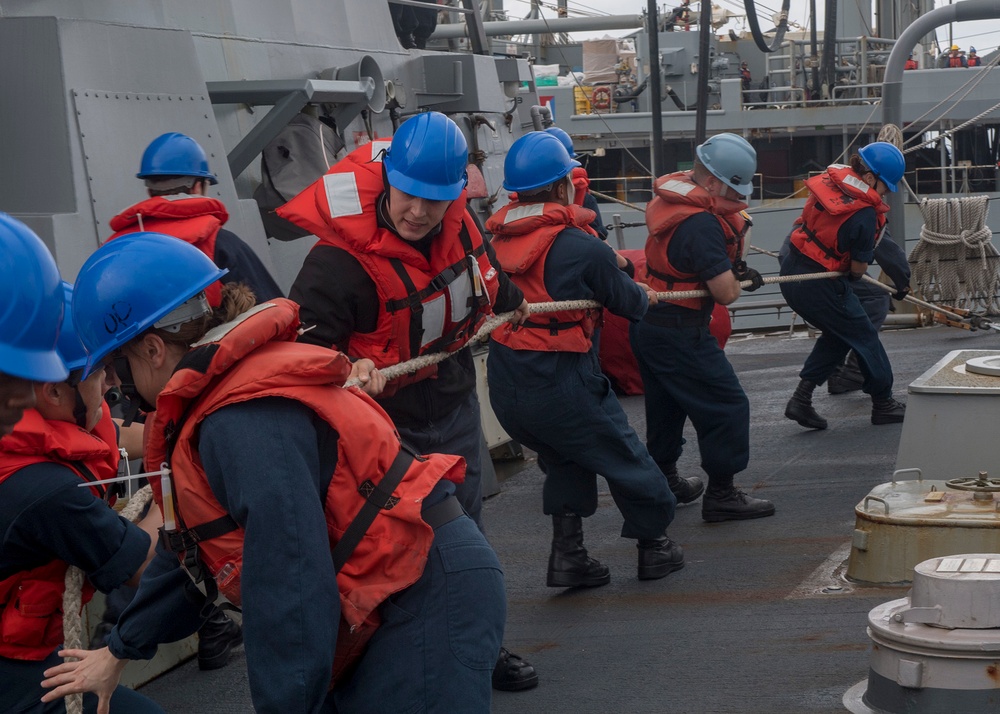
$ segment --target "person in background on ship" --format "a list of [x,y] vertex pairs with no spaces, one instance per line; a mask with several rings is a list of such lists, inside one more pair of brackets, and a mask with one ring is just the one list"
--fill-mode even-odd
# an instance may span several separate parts
[[58,270],[50,253],[39,237],[24,224],[4,213],[0,213],[0,305],[4,306],[0,314],[0,437],[10,433],[26,411],[35,405],[34,382],[51,382],[65,379],[69,372],[55,349],[64,308],[63,290]]
[[[650,308],[643,320],[631,326],[630,337],[644,385],[648,449],[670,482],[679,503],[691,503],[704,491],[702,519],[709,522],[751,519],[774,515],[775,508],[772,502],[752,497],[734,485],[734,476],[746,469],[749,459],[749,400],[716,338],[708,330],[715,304],[729,305],[741,295],[740,281],[753,281],[747,291],[761,288],[764,279],[743,260],[745,234],[750,224],[741,213],[747,206],[744,199],[752,193],[757,162],[755,150],[741,137],[723,132],[698,145],[693,169],[660,177],[654,183],[654,199],[647,205],[646,282],[656,291],[708,290],[710,297],[661,302]],[[699,478],[679,478],[676,463],[682,452],[684,422],[689,417],[696,431],[702,466],[708,477],[707,491]]]
[[[574,204],[595,212],[595,218],[589,225],[595,231],[602,241],[606,241],[608,237],[608,231],[604,224],[597,201],[589,189],[590,181],[586,170],[580,164],[572,169],[572,178],[575,190],[574,197]],[[570,157],[577,159],[571,136],[561,128],[552,126],[544,130],[555,136],[563,145]]]
[[[34,384],[36,406],[28,410],[12,432],[0,438],[0,668],[0,711],[57,714],[67,711],[62,699],[41,704],[43,672],[62,661],[58,652],[63,642],[63,597],[68,566],[79,567],[87,577],[81,593],[81,606],[89,601],[96,589],[106,592],[124,583],[135,583],[152,554],[160,520],[158,510],[136,525],[120,517],[110,506],[107,484],[78,488],[83,483],[115,477],[119,459],[115,427],[102,397],[108,386],[105,365],[96,365],[85,378],[88,356],[72,325],[70,308],[71,287],[64,284],[65,308],[57,349],[70,374],[64,381],[47,381]],[[163,710],[150,699],[120,686],[111,694],[111,711],[126,714],[162,714]],[[98,699],[88,694],[84,699],[84,712],[95,713]]]
[[218,183],[216,176],[212,174],[203,148],[192,138],[180,133],[173,132],[159,136],[151,142],[144,152],[137,178],[143,179],[149,197],[113,217],[108,223],[115,232],[108,240],[139,231],[159,232],[185,240],[200,249],[218,266],[229,271],[218,285],[211,286],[207,292],[212,305],[217,306],[222,285],[226,283],[244,283],[251,289],[260,303],[284,295],[255,252],[235,234],[223,227],[230,215],[221,201],[207,195],[208,187]]
[[[807,428],[826,429],[828,421],[817,413],[812,404],[812,392],[838,369],[851,349],[855,353],[864,381],[863,389],[872,399],[871,423],[878,425],[903,422],[906,407],[892,397],[893,376],[889,359],[879,339],[878,332],[853,290],[853,285],[860,282],[886,229],[888,206],[883,200],[885,193],[896,190],[905,170],[905,160],[899,149],[887,142],[874,142],[862,148],[850,158],[849,165],[831,165],[825,173],[807,180],[810,195],[802,213],[793,226],[790,250],[781,263],[781,276],[838,271],[845,273],[841,278],[781,283],[781,291],[790,307],[804,319],[822,331],[800,373],[800,382],[786,407],[785,416]],[[901,294],[905,287],[896,282]]]
[[[683,549],[667,537],[666,530],[673,517],[676,501],[663,475],[635,433],[601,370],[592,342],[598,311],[583,309],[534,316],[520,326],[502,325],[493,333],[487,369],[491,404],[502,426],[518,442],[536,451],[544,476],[543,511],[553,519],[553,537],[546,582],[549,587],[596,587],[610,583],[610,569],[589,556],[583,544],[582,518],[595,514],[598,500],[596,474],[604,475],[624,521],[621,536],[637,540],[639,580],[659,579],[683,567]],[[596,241],[584,230],[594,215],[574,202],[576,162],[556,138],[536,131],[519,138],[506,155],[504,189],[517,193],[517,200],[500,209],[487,222],[499,262],[530,302],[596,300],[615,313],[638,321],[655,298],[655,292],[635,282],[619,268],[616,254],[606,245]]]
[[978,55],[975,47],[970,47],[967,59],[966,60],[966,66],[971,68],[972,67],[978,67],[982,65],[981,59]]
[[[302,322],[310,328],[301,336],[302,341],[338,349],[356,361],[362,376],[403,437],[419,451],[457,454],[466,460],[466,481],[458,486],[458,497],[467,513],[481,526],[482,493],[481,482],[483,442],[474,361],[465,346],[488,316],[514,310],[518,323],[528,318],[529,308],[521,292],[499,268],[490,243],[484,240],[467,207],[465,193],[468,147],[460,127],[442,113],[426,112],[402,122],[387,149],[384,141],[361,146],[331,168],[323,177],[276,213],[319,237],[292,286],[290,297],[301,306]],[[512,692],[533,687],[539,682],[533,666],[504,648],[498,655],[493,686]],[[377,370],[424,354],[458,351],[453,357],[388,384]]]
[[362,391],[342,387],[357,371],[343,354],[295,341],[299,333],[298,306],[282,298],[256,306],[246,286],[226,284],[219,308],[210,308],[204,290],[224,273],[195,248],[169,236],[145,233],[108,242],[83,265],[75,287],[74,320],[94,362],[111,355],[122,383],[156,406],[147,425],[146,462],[168,466],[168,476],[153,480],[164,515],[163,535],[135,598],[109,637],[107,649],[63,653],[81,659],[48,670],[49,699],[86,688],[106,699],[128,659],[149,659],[159,643],[186,637],[199,627],[207,604],[220,594],[242,608],[249,684],[256,712],[488,712],[492,674],[505,620],[503,577],[496,555],[454,498],[454,483],[463,479],[461,458],[437,454],[418,455],[401,442],[386,414]]
[[918,64],[914,57],[912,53],[911,53],[906,61],[904,66],[904,70],[913,70],[918,69]]
[[963,53],[957,45],[952,45],[947,60],[947,67],[951,68],[962,67],[967,67],[967,61]]

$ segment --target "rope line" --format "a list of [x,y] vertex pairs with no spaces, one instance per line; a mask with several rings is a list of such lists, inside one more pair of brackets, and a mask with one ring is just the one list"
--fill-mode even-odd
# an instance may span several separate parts
[[[478,342],[485,341],[496,328],[509,321],[515,314],[514,310],[489,318],[468,342],[455,352],[442,352],[419,356],[401,363],[378,369],[388,381],[406,374],[412,374],[423,368],[439,363]],[[531,314],[604,307],[601,303],[591,300],[574,300],[528,304]],[[763,278],[764,284],[795,282],[841,277],[843,272],[820,273],[785,276],[775,276]],[[677,300],[712,296],[708,290],[657,292],[658,300]],[[345,387],[361,386],[360,380],[350,379],[345,383]],[[739,283],[741,288],[751,287],[753,281],[747,280]]]
[[[63,600],[63,640],[65,649],[82,649],[82,589],[85,577],[83,571],[75,566],[69,566],[65,578]],[[152,497],[151,487],[147,485],[135,493],[120,513],[122,517],[135,522]],[[65,697],[66,714],[82,714],[82,694],[73,694]],[[66,661],[75,661],[67,657]]]

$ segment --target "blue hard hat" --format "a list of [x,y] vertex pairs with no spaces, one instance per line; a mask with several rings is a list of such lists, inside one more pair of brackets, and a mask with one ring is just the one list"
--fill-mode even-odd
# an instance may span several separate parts
[[897,184],[902,178],[905,171],[905,160],[901,151],[893,144],[886,142],[875,142],[859,149],[860,157],[869,170],[893,192],[897,192]]
[[459,198],[467,182],[468,149],[466,140],[457,124],[445,115],[437,112],[425,112],[417,115],[402,123],[394,135],[390,147],[382,160],[390,186],[410,195],[434,201],[450,201]]
[[62,281],[65,308],[57,345],[57,349],[67,368],[71,373],[86,367],[88,360],[88,354],[76,331],[72,318],[72,305],[73,287],[70,283]]
[[68,372],[56,349],[56,345],[63,313],[64,300],[59,272],[51,255],[42,240],[26,225],[6,214],[0,212],[0,372],[11,376],[39,382],[57,382],[67,378]]
[[572,158],[578,158],[574,148],[571,136],[564,130],[558,127],[553,126],[544,130],[557,138],[558,138]]
[[715,177],[743,196],[748,196],[753,192],[752,180],[757,167],[756,151],[743,137],[730,133],[722,133],[709,138],[696,148],[696,155],[700,163],[706,167]]
[[971,53],[975,53],[977,51],[975,47],[970,46],[969,52]]
[[187,176],[203,178],[213,185],[218,183],[216,176],[210,172],[207,157],[202,147],[193,139],[181,133],[171,132],[162,135],[153,140],[143,153],[140,170],[136,176],[143,179],[167,176]]
[[137,232],[109,241],[90,256],[81,269],[75,284],[72,308],[74,325],[83,344],[89,353],[87,372],[109,353],[127,343],[197,295],[229,271],[218,268],[202,251],[185,241],[159,233]]
[[528,133],[514,142],[505,159],[503,188],[508,191],[524,192],[543,187],[561,179],[571,172],[573,168],[582,165],[577,161],[572,159],[561,141],[555,135],[543,131]]

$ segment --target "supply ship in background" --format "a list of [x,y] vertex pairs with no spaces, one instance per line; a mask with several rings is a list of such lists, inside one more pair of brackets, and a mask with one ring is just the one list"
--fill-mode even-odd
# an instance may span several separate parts
[[[223,0],[121,3],[114,0],[0,0],[0,158],[0,208],[28,224],[48,243],[65,278],[72,280],[88,255],[110,234],[108,219],[144,195],[135,174],[143,148],[162,132],[183,131],[205,147],[234,231],[256,250],[286,291],[315,239],[291,233],[272,212],[359,144],[388,139],[400,122],[420,111],[441,111],[456,120],[469,142],[471,207],[485,217],[508,201],[501,185],[504,156],[515,139],[552,121],[572,135],[597,191],[629,205],[604,201],[604,220],[624,225],[611,244],[632,249],[643,247],[642,212],[654,176],[691,166],[701,101],[706,133],[735,132],[751,140],[760,157],[751,206],[754,245],[776,251],[804,203],[803,180],[875,138],[882,127],[884,80],[896,38],[933,8],[930,0],[826,3],[824,33],[699,34],[697,5],[663,8],[652,21],[644,15],[512,20],[500,1],[462,0],[439,6],[439,21],[424,50],[403,46],[389,6],[427,9],[417,0]],[[774,288],[738,300],[733,328],[758,330],[752,338],[731,340],[726,350],[752,401],[751,466],[737,481],[776,503],[776,517],[745,523],[703,524],[699,508],[681,508],[669,534],[686,548],[687,568],[660,582],[638,582],[633,545],[619,538],[620,518],[606,490],[587,528],[587,547],[612,570],[612,585],[582,593],[543,586],[551,525],[541,512],[541,472],[529,456],[500,464],[484,514],[490,538],[506,570],[510,613],[505,643],[537,666],[541,685],[528,693],[495,693],[493,712],[784,712],[891,711],[944,711],[933,702],[959,702],[955,711],[984,711],[1000,658],[992,649],[965,660],[976,673],[947,682],[896,677],[868,652],[893,650],[884,643],[870,647],[868,612],[904,594],[915,563],[940,551],[1000,553],[997,516],[990,480],[976,490],[977,506],[944,482],[997,470],[995,383],[949,383],[973,357],[1000,355],[997,333],[936,327],[883,333],[900,392],[911,382],[910,410],[903,426],[871,426],[867,397],[851,394],[817,400],[832,428],[808,433],[781,414],[814,337],[799,324],[791,339],[758,337],[793,320]],[[981,69],[941,68],[927,49],[939,43],[931,32],[914,45],[919,68],[902,74],[901,124],[906,138],[937,143],[908,154],[906,181],[919,197],[996,196],[1000,81],[995,52],[984,52]],[[245,672],[239,659],[216,673],[199,673],[191,663],[159,676],[194,651],[190,642],[164,647],[155,662],[130,664],[126,677],[172,712],[249,711]],[[900,468],[922,468],[910,481],[920,509],[924,492],[947,493],[964,520],[907,519],[902,487],[872,494]],[[915,246],[923,220],[913,196],[891,219],[895,238]],[[636,28],[626,41],[557,42],[565,32]],[[497,455],[518,453],[484,408],[487,445]],[[622,399],[639,436],[645,432],[641,395]],[[693,432],[679,467],[688,475],[700,473]],[[965,0],[982,16],[1000,17],[1000,2]],[[923,524],[955,536],[942,541],[909,532]],[[750,262],[767,276],[776,273],[774,258],[757,255]],[[866,705],[856,687],[864,682],[873,694]],[[654,115],[662,121],[662,143],[653,136]],[[740,69],[744,61],[752,80],[745,90]]]

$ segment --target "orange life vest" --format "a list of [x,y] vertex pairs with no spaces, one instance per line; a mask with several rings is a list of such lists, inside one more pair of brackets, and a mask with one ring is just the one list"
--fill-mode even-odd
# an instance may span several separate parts
[[[112,240],[123,235],[143,230],[163,233],[181,239],[194,245],[214,262],[216,239],[219,231],[230,217],[222,201],[210,197],[184,194],[151,197],[135,205],[110,219],[109,225],[116,232],[107,240]],[[211,307],[218,307],[221,301],[221,281],[216,281],[205,290]]]
[[[114,477],[117,472],[119,457],[115,430],[109,410],[105,407],[101,420],[91,433],[70,422],[47,420],[35,409],[28,409],[12,433],[0,439],[0,486],[15,472],[33,464],[49,462],[65,466],[85,481],[101,480]],[[0,657],[18,660],[41,661],[48,657],[63,641],[63,599],[65,576],[69,564],[59,559],[17,574],[0,581]],[[95,589],[85,579],[82,594],[82,604],[87,604]],[[89,488],[95,497],[104,499],[107,487],[100,485]]]
[[970,55],[967,59],[967,67],[974,67],[981,66],[981,59],[978,55],[976,56],[972,56]]
[[[323,503],[332,550],[402,450],[390,417],[369,397],[359,390],[342,388],[352,368],[345,355],[329,349],[297,342],[298,305],[282,298],[255,307],[236,320],[212,331],[186,355],[157,399],[157,408],[147,426],[146,463],[151,469],[164,462],[170,465],[176,532],[166,534],[173,550],[193,531],[199,537],[186,541],[225,597],[239,605],[244,533],[213,495],[197,452],[198,434],[203,418],[228,405],[271,396],[301,401],[338,433],[338,461]],[[381,510],[337,576],[343,618],[352,628],[377,624],[377,608],[388,596],[413,584],[422,575],[434,533],[421,517],[422,500],[442,478],[458,482],[464,479],[464,461],[458,456],[434,454],[412,460],[387,507]],[[154,478],[154,496],[163,508],[163,496]]]
[[[739,212],[747,208],[745,203],[712,196],[692,180],[690,171],[661,176],[654,184],[654,196],[647,206],[645,217],[649,235],[645,246],[646,262],[645,274],[641,280],[659,292],[707,289],[707,285],[694,274],[679,270],[670,264],[668,250],[670,242],[678,227],[691,216],[705,211],[716,216],[725,236],[727,255],[734,263],[741,258],[743,251],[743,240],[748,223]],[[713,300],[709,297],[674,300],[669,302],[694,310],[705,310]]]
[[882,237],[886,223],[886,214],[889,209],[875,189],[868,186],[849,166],[831,165],[826,172],[805,181],[810,193],[801,215],[796,221],[791,237],[791,243],[799,252],[830,271],[842,271],[850,269],[850,254],[841,252],[838,246],[838,230],[857,211],[870,206],[876,210],[876,244]]
[[588,172],[582,167],[574,167],[571,174],[572,182],[575,189],[574,204],[582,207],[584,199],[589,191],[590,182]]
[[[545,288],[544,279],[546,261],[552,245],[558,235],[568,227],[586,228],[597,216],[593,211],[576,205],[565,206],[555,203],[515,203],[504,206],[487,221],[487,227],[494,235],[493,246],[502,268],[522,291],[529,303],[554,301]],[[515,350],[551,351],[584,353],[589,351],[599,310],[581,309],[554,312],[534,317],[515,330],[509,322],[493,330],[492,339]]]
[[[378,226],[377,203],[384,190],[381,156],[389,142],[381,141],[361,146],[331,168],[328,173],[276,211],[280,216],[320,237],[319,244],[341,248],[356,258],[374,282],[380,303],[377,327],[372,333],[353,333],[346,348],[350,357],[367,357],[381,368],[432,352],[453,352],[463,347],[492,312],[499,286],[498,272],[489,261],[481,234],[467,209],[465,191],[452,203],[443,218],[439,235],[432,240],[429,258],[390,230]],[[436,365],[390,383],[396,387],[432,376],[437,370]]]
[[918,69],[918,65],[917,61],[912,59],[908,59],[905,63],[904,70],[913,70]]

